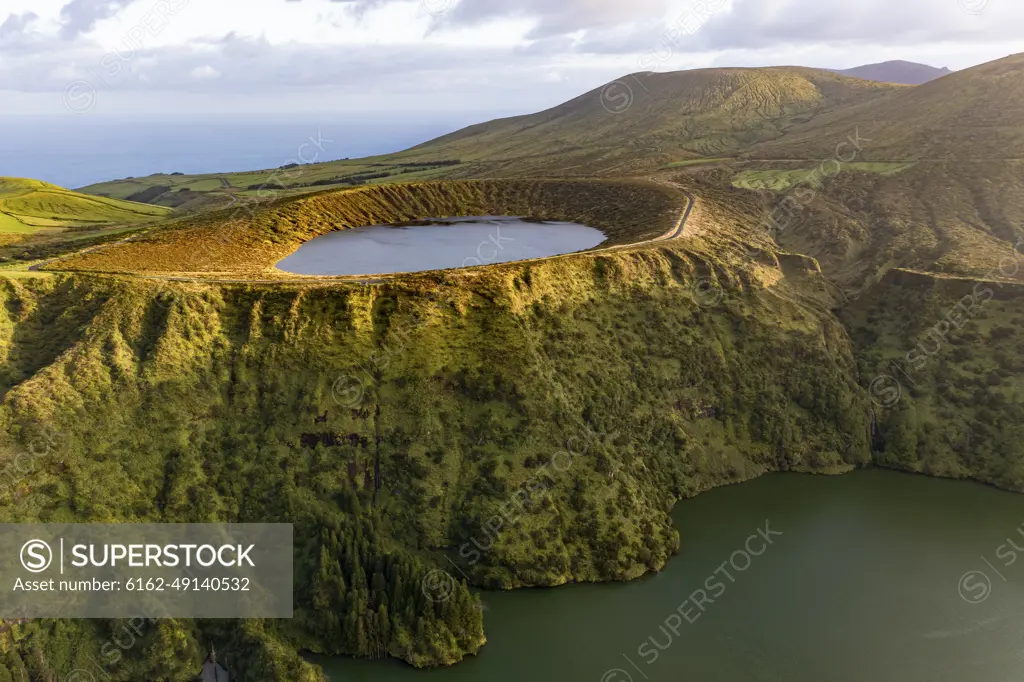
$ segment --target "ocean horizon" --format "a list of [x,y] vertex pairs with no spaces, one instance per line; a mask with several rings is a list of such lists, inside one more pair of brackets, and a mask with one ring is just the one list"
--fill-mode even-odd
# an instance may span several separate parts
[[189,174],[231,172],[276,168],[301,158],[301,162],[320,162],[397,152],[462,127],[467,122],[379,121],[266,121],[101,119],[68,125],[67,118],[56,119],[9,117],[0,119],[0,176],[34,178],[72,189],[116,179],[177,172]]

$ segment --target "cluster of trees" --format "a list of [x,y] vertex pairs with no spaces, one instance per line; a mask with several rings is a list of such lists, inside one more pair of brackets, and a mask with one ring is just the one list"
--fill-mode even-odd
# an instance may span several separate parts
[[[891,401],[876,405],[877,423],[875,437],[876,461],[889,467],[940,476],[975,479],[1024,493],[1024,367],[1024,319],[1020,316],[1019,298],[995,299],[978,306],[976,314],[960,328],[951,329],[943,339],[934,339],[934,324],[962,301],[962,291],[943,292],[939,285],[913,287],[881,284],[878,295],[862,303],[852,325],[854,339],[860,343],[859,357],[862,382],[867,383],[880,376],[891,376]],[[907,359],[913,351],[917,363]]]
[[80,674],[83,679],[103,679],[113,682],[135,682],[139,680],[193,681],[206,653],[200,646],[201,632],[195,623],[185,620],[122,619],[100,621],[34,620],[19,629],[16,637],[4,639],[4,652],[0,657],[0,682],[54,682],[65,679],[69,670],[87,670],[92,678]]
[[425,665],[461,660],[461,651],[475,651],[484,641],[481,603],[464,585],[439,569],[430,569],[414,556],[397,547],[387,548],[380,522],[373,513],[362,511],[357,494],[350,490],[342,492],[342,506],[350,511],[344,514],[325,516],[312,529],[316,539],[308,544],[312,560],[304,566],[305,576],[298,581],[296,599],[300,607],[296,616],[298,624],[320,652],[376,658],[395,656],[417,664]]

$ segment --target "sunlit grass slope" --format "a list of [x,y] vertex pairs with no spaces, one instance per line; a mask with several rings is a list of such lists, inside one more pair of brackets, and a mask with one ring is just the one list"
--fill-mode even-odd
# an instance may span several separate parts
[[843,108],[816,118],[808,123],[794,128],[785,136],[756,146],[752,152],[756,157],[779,159],[807,158],[826,159],[835,154],[836,146],[856,130],[863,139],[861,161],[902,161],[926,159],[967,160],[1024,159],[1024,54],[1017,54],[949,75],[923,85],[894,91],[889,96]]
[[[723,170],[721,182],[749,188],[745,193],[763,202],[760,210],[762,231],[769,232],[786,251],[811,255],[819,261],[825,274],[853,294],[870,286],[894,267],[962,276],[988,277],[1008,258],[1015,258],[1024,248],[1019,239],[1024,236],[1024,160],[922,161],[911,164],[856,162],[844,165],[829,178],[818,167],[812,176],[805,170],[748,170],[735,174]],[[1014,271],[1011,278],[1024,280],[1024,273]]]
[[75,192],[37,180],[0,177],[0,233],[19,233],[28,234],[49,228],[60,228],[152,222],[165,216],[170,211],[166,208],[88,195]]
[[[738,188],[758,190],[764,189],[782,191],[801,185],[819,186],[826,178],[819,168],[799,168],[797,169],[756,169],[740,171],[733,179],[732,185]],[[839,172],[856,172],[873,173],[885,176],[898,173],[909,168],[911,164],[850,162],[842,165]]]
[[423,161],[433,158],[457,158],[499,175],[534,172],[580,175],[630,172],[700,157],[714,157],[735,154],[755,143],[782,137],[788,129],[836,109],[885,97],[903,86],[864,81],[821,70],[798,67],[728,68],[633,74],[544,112],[478,124],[401,153],[400,157]]

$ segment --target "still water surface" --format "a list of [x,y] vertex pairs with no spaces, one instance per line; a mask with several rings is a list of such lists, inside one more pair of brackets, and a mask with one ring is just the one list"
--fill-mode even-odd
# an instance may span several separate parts
[[[1024,678],[1024,551],[1017,552],[1008,540],[1024,548],[1018,529],[1024,521],[1024,497],[974,484],[869,470],[834,478],[781,474],[710,492],[677,505],[673,515],[682,537],[682,550],[660,574],[628,584],[589,585],[483,594],[488,642],[480,655],[452,668],[419,672],[401,663],[318,658],[332,682],[645,682],[823,682],[1018,682]],[[691,622],[671,618],[672,628],[661,629],[679,606],[693,619],[695,609],[687,599],[713,576],[725,582],[725,591]],[[718,569],[732,557],[742,567],[747,540],[769,522],[773,543],[742,572],[725,564],[733,583]],[[752,542],[749,549],[760,551],[764,543]]]
[[278,269],[291,273],[306,275],[357,275],[414,272],[474,266],[545,257],[589,249],[603,242],[606,236],[596,229],[568,222],[527,222],[515,217],[481,217],[444,219],[447,224],[405,227],[373,226],[331,232],[306,242],[294,253],[277,264]]

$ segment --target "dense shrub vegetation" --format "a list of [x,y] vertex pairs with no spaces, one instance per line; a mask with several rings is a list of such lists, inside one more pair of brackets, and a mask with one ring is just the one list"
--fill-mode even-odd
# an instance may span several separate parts
[[[421,278],[376,287],[197,285],[79,275],[3,283],[0,343],[5,360],[0,391],[8,461],[30,451],[32,466],[23,474],[9,467],[7,485],[0,489],[0,520],[290,521],[296,525],[296,617],[291,621],[169,621],[149,626],[110,669],[111,680],[188,679],[210,643],[248,680],[316,679],[317,671],[297,657],[297,650],[402,658],[419,666],[454,663],[484,644],[482,614],[476,597],[444,571],[454,562],[479,586],[502,587],[631,578],[662,567],[681,542],[668,514],[676,499],[775,470],[838,472],[868,461],[868,407],[854,378],[852,350],[843,330],[823,308],[723,278],[720,303],[693,296],[694,279],[714,270],[693,253],[666,248],[599,258],[577,258],[490,269],[429,282]],[[121,623],[35,621],[20,629],[10,655],[49,680],[98,657]]]
[[1024,360],[1024,314],[1021,310],[1024,288],[1019,283],[948,278],[894,271],[846,313],[858,348],[858,362],[863,383],[873,395],[877,420],[875,437],[878,461],[886,466],[945,477],[972,478],[1024,493]]

